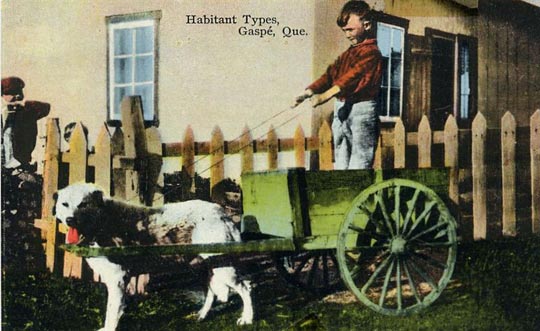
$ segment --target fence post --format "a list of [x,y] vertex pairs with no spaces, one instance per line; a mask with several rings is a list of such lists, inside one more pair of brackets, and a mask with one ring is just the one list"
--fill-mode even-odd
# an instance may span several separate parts
[[453,115],[450,115],[447,120],[444,127],[444,144],[445,166],[450,168],[449,189],[449,199],[454,203],[456,217],[459,217],[459,161],[458,128],[457,123]]
[[486,174],[485,153],[485,149],[487,129],[487,124],[484,116],[479,111],[472,123],[472,163],[473,185],[473,211],[474,225],[473,236],[475,240],[486,239],[487,231],[487,209],[486,205],[487,201],[486,190]]
[[182,147],[182,167],[192,179],[195,175],[195,149],[194,134],[191,126],[188,126],[185,132]]
[[146,179],[148,187],[144,189],[147,190],[148,200],[152,202],[151,205],[156,206],[163,205],[164,201],[164,195],[155,187],[164,187],[164,177],[161,173],[162,159],[163,154],[161,140],[159,132],[157,128],[153,126],[145,130],[147,142],[148,154],[146,169],[142,169],[146,172]]
[[46,236],[45,250],[46,258],[46,267],[52,272],[54,272],[56,252],[57,226],[57,222],[52,214],[52,210],[54,202],[53,195],[58,189],[58,181],[60,154],[60,130],[57,118],[48,118],[46,126],[46,141],[43,176],[42,203],[42,208],[41,219],[36,225],[41,228],[42,236]]
[[327,121],[323,121],[318,133],[319,143],[319,170],[333,170],[333,163],[332,136],[332,132],[330,126]]
[[502,210],[503,236],[516,236],[516,170],[515,159],[516,137],[516,122],[514,117],[511,113],[507,111],[501,120],[501,141],[502,163]]
[[140,204],[142,201],[140,187],[140,173],[136,163],[146,156],[147,152],[147,144],[142,115],[141,97],[137,96],[128,96],[123,99],[121,103],[122,121],[122,125],[124,137],[124,155],[120,157],[121,161],[121,169],[124,169],[124,176],[125,181],[124,192],[124,199],[131,202]]
[[252,138],[250,129],[246,126],[243,131],[240,141],[241,155],[241,172],[243,173],[253,171],[254,167],[253,168],[254,152]]
[[[81,123],[77,123],[72,134],[69,144],[69,152],[65,154],[69,163],[69,184],[72,184],[86,181],[87,162],[88,154],[88,144]],[[82,278],[82,258],[76,256],[68,252],[65,252],[64,259],[64,268],[63,273],[65,277],[69,277]]]
[[405,128],[401,118],[398,118],[395,124],[394,131],[394,168],[405,168],[406,138]]
[[540,233],[540,108],[531,116],[530,123],[530,140],[531,174],[531,200],[532,232],[535,233]]
[[114,132],[111,138],[111,145],[112,167],[112,190],[111,194],[116,197],[121,198],[125,198],[125,186],[126,188],[125,179],[125,171],[120,165],[119,160],[124,154],[124,134],[121,128],[117,127]]
[[217,126],[213,129],[210,147],[211,156],[210,165],[210,191],[218,183],[224,179],[224,137],[222,132],[220,128]]
[[431,167],[431,157],[432,137],[432,133],[427,116],[423,115],[418,128],[418,168],[427,168]]
[[276,170],[278,167],[278,140],[276,132],[273,126],[270,126],[270,127],[267,138],[268,168],[270,170]]
[[303,130],[301,126],[299,124],[295,131],[294,138],[294,143],[295,159],[296,167],[305,167],[305,135]]

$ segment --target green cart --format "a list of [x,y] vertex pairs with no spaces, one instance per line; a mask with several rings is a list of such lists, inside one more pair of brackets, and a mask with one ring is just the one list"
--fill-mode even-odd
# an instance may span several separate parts
[[227,254],[252,252],[273,253],[277,268],[290,282],[315,291],[326,291],[343,282],[359,300],[375,311],[390,315],[406,315],[428,306],[438,297],[449,282],[455,265],[457,246],[457,223],[447,207],[449,174],[447,169],[421,169],[310,171],[300,168],[283,170],[247,173],[242,176],[243,206],[242,233],[246,240],[240,243],[172,246],[88,248],[67,247],[82,256],[149,254],[223,253]]

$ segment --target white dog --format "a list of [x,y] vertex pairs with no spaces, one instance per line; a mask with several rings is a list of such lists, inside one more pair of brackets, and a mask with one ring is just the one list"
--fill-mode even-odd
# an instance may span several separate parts
[[[136,206],[105,197],[102,191],[93,184],[80,183],[71,185],[58,191],[55,195],[56,203],[53,212],[59,221],[69,228],[66,243],[101,247],[110,246],[176,244],[196,244],[240,241],[240,233],[221,206],[213,203],[197,200],[169,204],[156,208],[151,208]],[[100,276],[108,290],[107,309],[104,330],[115,330],[124,309],[124,293],[126,289],[126,280],[129,275],[129,266],[122,263],[122,259],[115,259],[103,256],[86,258],[87,263]],[[236,323],[241,324],[251,324],[253,319],[253,308],[250,294],[251,290],[249,281],[239,281],[235,268],[230,266],[213,268],[205,303],[198,313],[200,321],[205,318],[212,305],[215,296],[221,301],[227,301],[230,288],[241,296],[243,303],[243,313]],[[204,259],[212,254],[205,254]]]

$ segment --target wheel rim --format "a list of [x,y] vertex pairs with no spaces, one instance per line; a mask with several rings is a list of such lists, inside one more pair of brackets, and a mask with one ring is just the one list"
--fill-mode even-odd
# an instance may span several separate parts
[[339,273],[338,263],[335,254],[335,250],[315,250],[313,251],[306,251],[294,254],[279,254],[274,257],[276,267],[281,276],[289,283],[308,291],[318,294],[328,293],[343,285]]
[[346,285],[359,300],[375,311],[390,315],[403,315],[417,311],[431,304],[439,296],[450,280],[455,265],[457,245],[456,222],[441,199],[428,187],[413,181],[401,179],[391,179],[368,187],[356,197],[341,226],[337,244],[337,255],[341,275]]

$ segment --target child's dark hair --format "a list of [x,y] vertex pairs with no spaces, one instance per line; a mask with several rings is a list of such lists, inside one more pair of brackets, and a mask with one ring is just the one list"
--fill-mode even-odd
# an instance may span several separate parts
[[357,15],[361,18],[366,20],[370,20],[371,12],[369,5],[364,1],[355,0],[351,0],[344,5],[342,9],[340,14],[337,19],[337,24],[339,27],[343,27],[347,25],[349,19],[351,14]]

